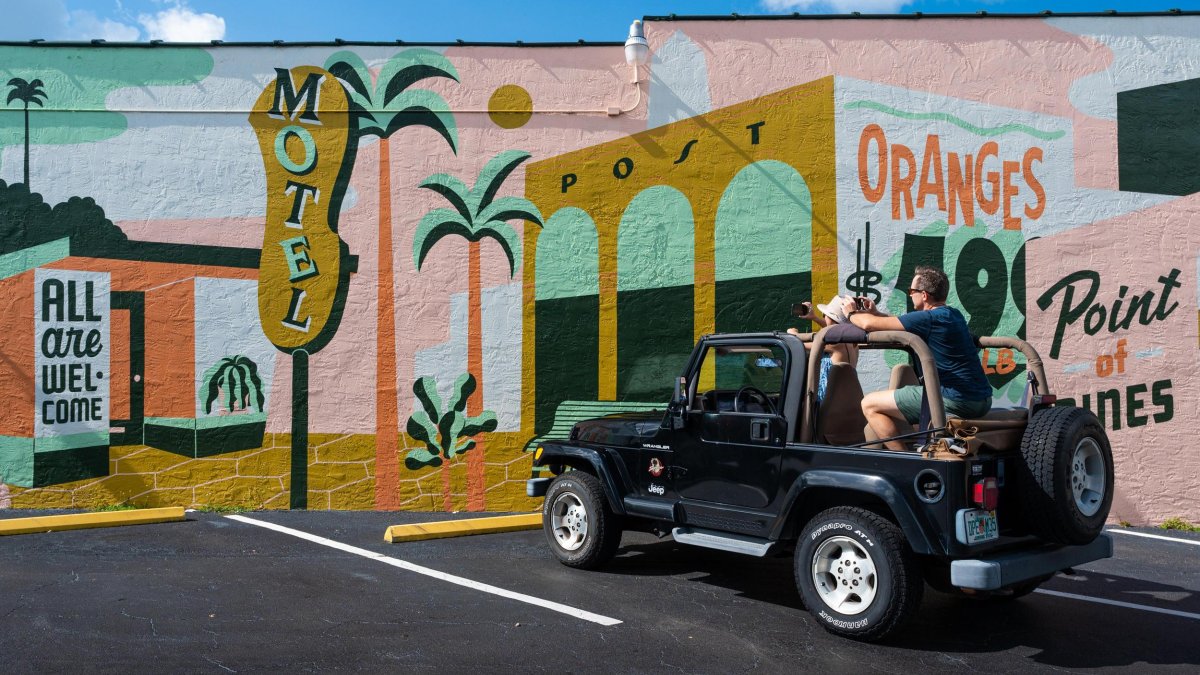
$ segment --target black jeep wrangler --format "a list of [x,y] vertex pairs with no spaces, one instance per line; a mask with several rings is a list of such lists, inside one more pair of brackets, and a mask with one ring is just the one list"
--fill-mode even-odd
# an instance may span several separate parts
[[[894,631],[916,612],[926,583],[946,592],[1016,598],[1029,593],[1058,571],[1112,555],[1111,538],[1101,534],[1114,492],[1112,454],[1104,429],[1087,409],[1054,405],[1039,356],[1026,342],[1007,338],[981,338],[981,347],[1009,347],[1024,354],[1027,368],[1026,408],[994,409],[981,420],[946,419],[933,355],[920,339],[906,332],[865,332],[843,324],[800,336],[785,333],[719,334],[701,338],[676,384],[673,399],[659,412],[618,414],[577,423],[567,439],[541,442],[535,450],[534,466],[548,468],[553,478],[532,478],[526,488],[529,496],[544,496],[544,528],[553,554],[568,567],[597,568],[614,556],[624,530],[648,531],[687,544],[757,556],[794,549],[795,580],[804,604],[828,631],[854,639],[878,640]],[[909,451],[886,450],[870,433],[861,411],[862,389],[851,365],[833,364],[822,402],[817,401],[819,365],[826,343],[857,343],[862,349],[902,349],[911,359],[892,370],[892,386],[920,382],[926,393],[921,425],[901,437]]]

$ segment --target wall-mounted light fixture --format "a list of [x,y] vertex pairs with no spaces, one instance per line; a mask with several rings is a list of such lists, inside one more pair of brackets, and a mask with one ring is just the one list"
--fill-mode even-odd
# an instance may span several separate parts
[[631,82],[637,84],[640,80],[640,66],[647,62],[649,54],[648,42],[644,35],[643,24],[641,20],[636,20],[631,23],[628,37],[624,46],[626,62],[633,67],[633,78]]
[[614,116],[629,112],[637,107],[641,103],[640,67],[648,61],[649,51],[648,42],[644,35],[643,24],[641,20],[636,20],[631,23],[628,37],[624,45],[625,60],[632,67],[632,78],[630,82],[635,85],[637,96],[633,104],[629,107],[617,106],[609,106],[606,113],[610,116]]

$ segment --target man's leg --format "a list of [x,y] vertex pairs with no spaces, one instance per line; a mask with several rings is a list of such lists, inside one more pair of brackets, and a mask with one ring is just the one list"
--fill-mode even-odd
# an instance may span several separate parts
[[[879,390],[865,396],[862,403],[862,408],[868,423],[879,439],[887,438],[911,431],[911,427],[898,407],[895,400],[895,390]],[[893,440],[885,443],[886,449],[902,451],[907,450],[906,442],[902,440]]]

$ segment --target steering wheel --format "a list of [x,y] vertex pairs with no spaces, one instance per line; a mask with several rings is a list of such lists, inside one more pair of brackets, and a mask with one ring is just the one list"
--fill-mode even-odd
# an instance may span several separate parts
[[775,407],[766,394],[760,390],[752,386],[745,386],[738,390],[733,401],[733,408],[734,412],[753,412],[748,410],[743,411],[739,404],[744,395],[747,399],[747,403],[754,401],[758,403],[764,412],[768,412],[773,415],[777,414]]

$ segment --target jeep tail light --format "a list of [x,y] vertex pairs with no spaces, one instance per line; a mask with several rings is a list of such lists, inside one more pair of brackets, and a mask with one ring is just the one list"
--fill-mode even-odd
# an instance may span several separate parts
[[1031,408],[1042,406],[1046,406],[1055,404],[1057,400],[1057,396],[1052,394],[1045,394],[1031,397]]
[[981,508],[988,511],[995,510],[997,506],[999,497],[999,490],[997,479],[993,477],[988,477],[980,480],[974,483],[972,493],[972,501]]

